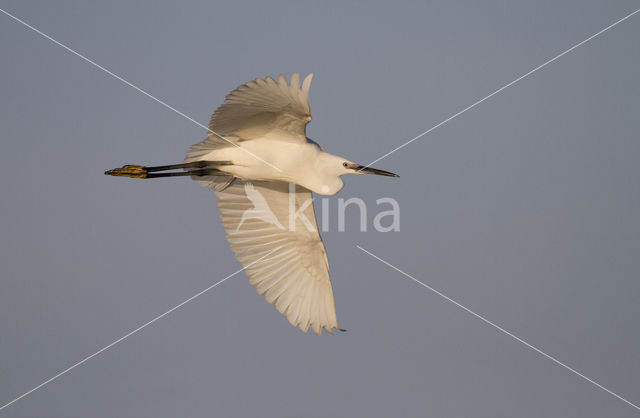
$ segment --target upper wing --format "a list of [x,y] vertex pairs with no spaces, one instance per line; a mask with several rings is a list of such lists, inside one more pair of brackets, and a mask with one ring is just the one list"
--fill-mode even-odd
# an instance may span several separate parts
[[[271,212],[255,211],[253,204],[248,198],[244,186],[246,182],[238,180],[225,190],[216,192],[223,225],[232,248],[237,258],[246,269],[251,284],[295,326],[306,332],[310,326],[316,334],[320,335],[323,329],[331,333],[338,327],[326,253],[317,228],[310,191],[295,184],[295,192],[290,203],[289,184],[282,182],[253,182],[253,193],[259,192],[268,204]],[[300,214],[290,226],[289,206],[293,214],[300,209]],[[272,251],[264,260],[255,261]],[[280,221],[273,223],[273,215]]]
[[[236,142],[261,138],[273,138],[281,140],[306,143],[306,125],[311,119],[308,96],[312,74],[307,75],[300,87],[299,75],[294,73],[289,84],[282,73],[277,82],[270,77],[254,80],[240,86],[227,95],[225,102],[212,115],[207,136],[203,141],[192,145],[186,154],[184,162],[199,161],[212,151],[218,148],[231,146]],[[213,190],[225,189],[234,177],[205,176],[198,179],[200,184],[207,185]]]
[[273,136],[281,140],[286,140],[306,142],[306,125],[311,119],[308,95],[312,74],[307,75],[300,87],[299,74],[294,73],[289,83],[284,75],[280,74],[277,81],[270,77],[263,79],[256,79],[238,87],[227,95],[224,103],[213,114],[210,123],[210,130],[223,136],[229,136],[239,141]]

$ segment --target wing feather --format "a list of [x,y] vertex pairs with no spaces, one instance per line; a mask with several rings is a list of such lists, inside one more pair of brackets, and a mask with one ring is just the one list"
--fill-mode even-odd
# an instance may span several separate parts
[[[306,125],[311,119],[308,95],[312,74],[306,77],[301,88],[298,73],[294,73],[288,83],[284,75],[279,75],[277,83],[271,76],[264,79],[257,78],[238,87],[227,95],[224,103],[218,107],[212,116],[209,129],[234,141],[240,141],[272,137],[276,137],[283,140],[306,142]],[[214,134],[209,134],[213,141],[221,140]],[[223,142],[219,145],[230,145]]]
[[[291,82],[287,82],[286,76],[280,74],[277,81],[270,77],[256,79],[239,86],[227,95],[224,103],[217,108],[211,117],[207,137],[202,141],[192,145],[185,155],[184,163],[202,160],[212,151],[219,148],[232,146],[238,142],[268,138],[295,142],[306,143],[306,126],[311,120],[309,101],[309,90],[313,74],[309,74],[300,86],[299,75],[296,73],[291,76]],[[229,176],[204,176],[193,179],[215,191],[226,190],[235,178]]]
[[[313,205],[308,205],[302,213],[315,228],[310,232],[300,219],[296,219],[294,230],[283,229],[282,225],[289,225],[289,184],[280,182],[254,182],[246,189],[247,182],[239,180],[224,190],[216,192],[223,225],[232,248],[241,264],[248,267],[246,272],[257,291],[295,326],[306,332],[311,327],[316,334],[321,334],[323,329],[331,333],[338,327],[335,311],[334,300],[326,252],[318,231]],[[274,224],[271,214],[253,211],[254,203],[246,194],[250,191],[254,201],[258,192],[267,204],[268,208],[279,222]],[[311,198],[311,192],[300,186],[295,186],[295,211]],[[275,248],[279,248],[264,260],[251,264]],[[271,84],[270,80],[262,80],[266,84]]]

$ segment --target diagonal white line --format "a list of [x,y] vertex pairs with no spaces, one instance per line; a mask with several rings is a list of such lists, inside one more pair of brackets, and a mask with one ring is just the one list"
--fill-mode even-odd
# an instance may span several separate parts
[[493,92],[481,99],[463,109],[452,116],[446,119],[429,129],[421,133],[408,141],[369,163],[367,166],[370,166],[399,150],[450,121],[499,93],[546,66],[605,32],[631,17],[640,11],[640,9],[638,9],[582,41],[576,44],[570,48],[533,69]]
[[232,145],[236,147],[276,170],[282,172],[279,168],[273,165],[246,149],[229,140],[220,134],[210,129],[204,125],[163,101],[111,71],[88,58],[78,52],[41,31],[33,26],[4,10],[0,8],[0,11],[9,17],[35,32],[71,53],[134,89],[165,107],[169,109],[200,127],[213,134]]
[[520,338],[477,313],[459,303],[400,269],[358,245],[356,245],[360,250],[381,262],[389,267],[441,297],[486,323],[538,353],[594,385],[636,409],[640,411],[640,407],[636,405],[572,368]]
[[157,321],[191,301],[219,285],[234,276],[264,259],[281,248],[281,246],[274,249],[253,262],[229,275],[223,279],[217,282],[191,297],[135,329],[80,361],[71,366],[45,381],[0,407],[0,411],[6,408],[16,402],[60,377],[105,351]]

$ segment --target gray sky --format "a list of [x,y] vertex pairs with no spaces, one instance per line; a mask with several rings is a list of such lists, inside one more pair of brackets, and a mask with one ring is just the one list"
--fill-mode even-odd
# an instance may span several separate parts
[[[339,323],[349,331],[336,337],[307,335],[294,328],[239,275],[0,412],[6,417],[174,417],[179,416],[374,417],[632,417],[639,412],[357,250],[357,243],[638,405],[640,401],[640,303],[640,215],[638,116],[640,96],[640,15],[635,16],[375,165],[402,175],[399,179],[365,176],[347,178],[345,189],[329,203],[336,215],[338,198],[361,197],[375,210],[375,199],[393,196],[401,205],[401,232],[359,232],[355,210],[348,219],[346,232],[325,232]],[[5,403],[240,268],[226,242],[211,192],[186,179],[137,181],[104,177],[103,171],[126,163],[161,164],[181,161],[188,146],[202,139],[205,131],[7,17],[0,14],[0,118],[3,129],[0,145],[0,405]],[[2,1],[0,6],[203,123],[231,89],[256,76],[312,72],[310,136],[329,151],[366,164],[638,8],[637,1],[571,1],[503,2],[345,3],[147,2]]]

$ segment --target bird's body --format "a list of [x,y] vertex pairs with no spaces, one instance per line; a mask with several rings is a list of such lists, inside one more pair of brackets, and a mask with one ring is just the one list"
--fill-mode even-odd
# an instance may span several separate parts
[[[340,176],[343,172],[341,164],[345,159],[322,151],[318,145],[310,142],[301,143],[271,139],[255,139],[241,142],[238,147],[231,146],[213,150],[200,159],[207,161],[233,161],[233,165],[225,168],[225,172],[232,174],[236,178],[253,180],[276,181],[299,184],[316,193],[324,195],[333,195],[340,191],[344,184]],[[330,171],[325,168],[332,167],[332,161],[337,161],[337,170]]]
[[[245,268],[252,285],[294,325],[306,332],[310,327],[318,334],[325,330],[331,333],[338,328],[326,252],[317,228],[311,192],[331,196],[343,189],[342,175],[367,173],[391,176],[395,174],[356,164],[344,158],[327,153],[306,137],[306,125],[311,119],[308,96],[312,75],[307,76],[300,86],[299,75],[294,73],[289,83],[282,74],[275,80],[269,77],[248,82],[230,93],[223,104],[213,114],[207,139],[191,146],[182,164],[150,167],[131,165],[107,171],[106,174],[139,178],[150,178],[188,175],[217,193],[223,226],[236,257]],[[173,169],[186,171],[166,172]]]

